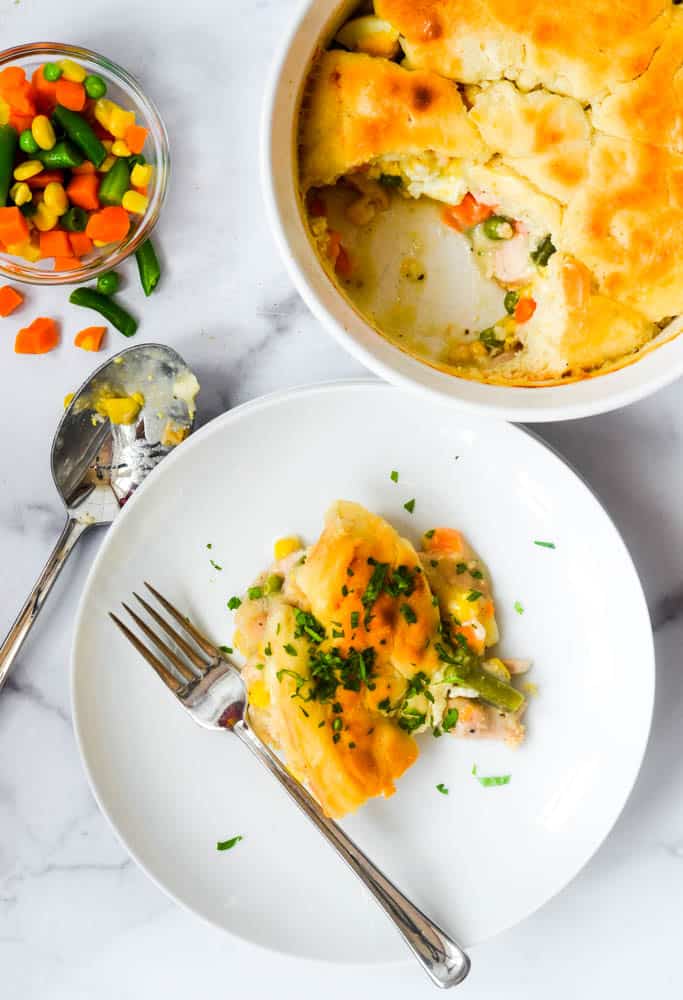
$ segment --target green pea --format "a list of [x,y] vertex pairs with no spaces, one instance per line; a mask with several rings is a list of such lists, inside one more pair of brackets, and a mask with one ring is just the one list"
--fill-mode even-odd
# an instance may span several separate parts
[[103,295],[109,296],[114,294],[118,291],[119,285],[119,277],[117,273],[113,271],[101,275],[98,277],[96,287],[98,292]]
[[485,235],[492,240],[503,240],[510,239],[514,234],[514,228],[510,220],[502,216],[492,215],[482,223],[482,228]]
[[479,333],[479,339],[486,347],[488,351],[496,350],[504,346],[504,341],[499,339],[495,327],[491,327],[483,330]]
[[78,206],[71,206],[61,218],[61,226],[68,231],[75,232],[81,232],[85,230],[88,220],[88,213],[82,208]]
[[99,75],[87,75],[84,81],[84,86],[87,96],[93,99],[103,98],[107,91],[107,86],[104,80]]
[[516,291],[510,290],[505,294],[504,301],[504,307],[507,313],[511,315],[513,314],[519,301],[519,293]]
[[26,153],[32,155],[38,152],[40,148],[33,135],[30,129],[25,129],[21,134],[19,140],[20,148]]
[[56,82],[62,75],[62,70],[55,62],[47,62],[43,68],[43,75],[45,80],[49,82]]

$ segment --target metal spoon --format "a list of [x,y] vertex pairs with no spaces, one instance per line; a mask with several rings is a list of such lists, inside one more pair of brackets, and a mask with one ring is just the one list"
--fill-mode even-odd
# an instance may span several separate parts
[[[159,461],[192,431],[195,414],[194,399],[199,388],[197,380],[182,358],[170,348],[161,345],[147,344],[126,349],[102,365],[80,388],[65,411],[53,439],[51,461],[53,480],[66,509],[66,522],[60,537],[32,591],[0,647],[0,689],[4,685],[17,655],[63,566],[79,538],[93,526],[111,524],[126,501]],[[97,407],[103,399],[113,396],[129,396],[137,392],[144,396],[144,403],[134,421],[128,424],[115,424],[97,414]]]

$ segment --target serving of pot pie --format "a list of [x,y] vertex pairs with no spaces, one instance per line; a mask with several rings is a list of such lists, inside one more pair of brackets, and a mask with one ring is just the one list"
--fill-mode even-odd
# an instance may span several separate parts
[[511,681],[530,667],[526,660],[502,660],[489,652],[499,638],[488,570],[456,529],[432,528],[423,535],[419,552],[384,519],[353,502],[337,500],[327,513],[323,533],[314,545],[306,549],[297,538],[281,539],[275,546],[276,561],[233,606],[238,606],[234,644],[247,660],[242,671],[249,691],[249,719],[261,738],[282,753],[290,771],[313,792],[327,816],[339,817],[353,811],[373,796],[393,794],[396,780],[418,759],[417,734],[499,738],[514,746],[524,739],[525,696]]
[[[300,186],[309,232],[327,272],[377,330],[420,359],[459,376],[508,384],[545,385],[611,371],[639,357],[683,307],[683,11],[669,0],[578,0],[569,8],[544,0],[376,0],[353,15],[314,60],[302,98],[298,140]],[[417,335],[416,306],[437,278],[424,237],[425,225],[448,259],[454,233],[463,235],[481,278],[491,292],[485,326],[467,327],[443,307],[427,336]],[[383,232],[396,217],[395,251],[378,264],[373,258],[373,231]],[[369,288],[387,278],[391,272],[392,321],[377,312]]]

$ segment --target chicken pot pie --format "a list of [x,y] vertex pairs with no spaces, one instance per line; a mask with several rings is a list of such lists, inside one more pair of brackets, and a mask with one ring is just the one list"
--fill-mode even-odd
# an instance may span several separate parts
[[524,738],[525,695],[512,683],[512,675],[524,673],[530,664],[519,660],[501,660],[488,651],[499,639],[488,571],[458,532],[447,527],[426,531],[419,552],[384,519],[353,502],[338,501],[329,509],[320,539],[306,550],[297,539],[284,539],[276,544],[276,563],[249,588],[237,611],[234,643],[247,660],[242,672],[248,687],[250,720],[260,737],[282,753],[291,772],[311,789],[328,816],[339,817],[356,809],[372,796],[393,794],[396,780],[417,760],[416,735],[426,732],[464,737],[492,737],[516,746]]
[[[374,12],[352,17],[315,60],[302,98],[298,142],[301,193],[311,236],[327,271],[377,330],[427,362],[460,376],[508,384],[545,385],[603,373],[633,361],[656,340],[671,318],[683,312],[683,48],[683,11],[668,0],[628,0],[615,6],[605,0],[579,0],[569,10],[547,0],[374,0]],[[375,266],[359,235],[388,225],[401,200],[437,203],[441,215],[428,222],[464,235],[481,276],[496,292],[493,317],[476,329],[439,319],[439,329],[423,340],[409,337],[415,311],[403,310],[400,336],[363,304],[362,290],[390,265],[426,290],[431,276],[421,259],[421,238],[415,237],[410,252],[396,249],[394,262]]]

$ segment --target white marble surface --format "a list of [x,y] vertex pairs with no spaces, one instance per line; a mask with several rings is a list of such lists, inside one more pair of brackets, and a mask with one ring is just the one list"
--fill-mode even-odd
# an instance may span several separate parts
[[[319,327],[291,288],[265,225],[257,177],[258,120],[264,75],[297,4],[294,0],[197,0],[191,5],[179,2],[0,0],[0,30],[3,46],[47,38],[74,41],[108,53],[142,79],[162,109],[172,141],[175,176],[158,234],[166,265],[163,291],[144,304],[132,267],[126,267],[126,297],[144,318],[139,338],[164,340],[178,349],[196,369],[203,384],[202,420],[266,391],[298,383],[362,374]],[[63,576],[0,699],[0,996],[5,1000],[75,1000],[222,995],[241,989],[257,998],[368,995],[374,991],[400,997],[434,995],[413,966],[360,969],[305,964],[256,951],[205,927],[169,902],[131,863],[94,805],[77,756],[69,717],[68,660],[73,618],[81,584],[100,540],[95,534],[84,543]],[[683,406],[679,384],[650,400],[613,415],[539,429],[584,474],[606,503],[631,548],[646,589],[657,640],[658,686],[652,741],[634,793],[608,842],[569,888],[521,926],[474,951],[474,971],[461,993],[472,1000],[497,997],[532,1000],[604,997],[680,997],[683,977],[679,945],[683,891],[683,762],[681,751],[683,608]],[[70,335],[84,323],[63,291],[29,290],[23,315],[56,315],[63,320],[65,336],[60,350],[42,358],[20,358],[11,353],[16,320],[0,320],[0,631],[8,625],[59,530],[62,514],[48,472],[49,444],[65,393],[85,377],[93,359],[71,347]],[[122,339],[110,331],[110,351],[121,349]],[[587,589],[607,582],[586,580]]]

